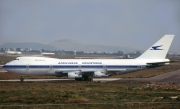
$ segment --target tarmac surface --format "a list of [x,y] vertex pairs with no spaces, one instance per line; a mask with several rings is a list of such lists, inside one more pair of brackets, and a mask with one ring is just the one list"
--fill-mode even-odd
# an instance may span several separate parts
[[[173,83],[180,84],[180,69],[178,70],[162,74],[149,78],[93,78],[93,81],[108,82],[108,81],[129,82],[143,82],[158,83]],[[62,81],[74,81],[74,79],[26,79],[25,77],[24,81],[27,82],[31,82],[29,81],[34,82],[32,81],[39,82],[37,81],[42,82],[51,82],[55,81],[53,82],[57,81],[55,82]],[[3,81],[6,82],[4,81],[9,82],[16,82],[21,80],[18,79],[12,79],[8,80],[0,80],[1,83]],[[2,69],[0,69],[0,72],[5,73],[6,71]]]
[[2,73],[8,72],[3,69],[0,69],[0,72],[4,72]]
[[[73,79],[24,79],[24,82],[54,82],[57,81],[55,82],[62,81],[76,81]],[[101,81],[99,82],[113,81],[119,80],[122,78],[93,78],[93,81]],[[17,82],[21,80],[19,79],[13,79],[9,80],[0,80],[0,82]]]
[[173,83],[180,84],[180,69],[178,70],[162,74],[149,78],[124,78],[120,80],[117,81],[124,82],[144,82],[159,83]]

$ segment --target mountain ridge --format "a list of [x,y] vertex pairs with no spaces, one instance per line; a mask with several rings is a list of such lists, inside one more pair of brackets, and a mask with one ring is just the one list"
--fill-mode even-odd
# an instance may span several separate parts
[[55,50],[55,47],[53,47],[49,45],[39,43],[35,42],[15,42],[17,43],[13,42],[7,42],[5,43],[0,45],[0,48],[22,48],[25,49],[26,48],[37,49],[35,50],[40,49],[46,49],[51,50],[49,49],[54,50]]
[[56,50],[60,50],[73,51],[77,51],[94,52],[100,52],[98,51],[106,52],[110,52],[125,51],[123,52],[130,51],[135,51],[135,49],[127,47],[113,46],[106,45],[90,44],[83,44],[79,42],[75,41],[71,39],[61,39],[59,40],[58,40],[51,42],[48,44],[43,44],[35,42],[25,42],[21,43],[23,42],[18,43],[8,42],[0,45],[0,48],[24,48],[22,49],[26,48],[39,49]]

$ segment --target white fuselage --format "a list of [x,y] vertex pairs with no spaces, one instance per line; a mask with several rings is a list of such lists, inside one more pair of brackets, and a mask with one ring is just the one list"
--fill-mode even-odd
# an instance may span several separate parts
[[143,69],[147,67],[149,65],[146,63],[161,62],[166,62],[170,60],[166,59],[60,59],[41,57],[19,57],[14,60],[8,63],[3,66],[4,69],[10,72],[16,73],[22,75],[45,75],[58,76],[59,74],[58,72],[66,73],[78,71],[83,72],[91,72],[100,71],[104,69],[108,71],[123,71],[132,70]]

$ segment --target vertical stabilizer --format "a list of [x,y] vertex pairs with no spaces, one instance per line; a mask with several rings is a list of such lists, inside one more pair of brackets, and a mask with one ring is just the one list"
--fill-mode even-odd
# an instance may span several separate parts
[[174,35],[164,35],[163,37],[152,46],[147,50],[140,56],[137,58],[135,59],[165,59],[166,56],[172,42],[174,37]]

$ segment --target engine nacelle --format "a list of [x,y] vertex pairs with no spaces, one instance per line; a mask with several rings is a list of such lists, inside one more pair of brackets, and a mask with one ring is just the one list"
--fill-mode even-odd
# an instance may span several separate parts
[[104,77],[108,77],[108,75],[103,72],[99,71],[95,71],[93,76],[96,78]]
[[69,72],[68,75],[68,79],[69,79],[82,78],[82,75],[79,75],[80,72],[78,71],[75,72]]
[[169,65],[171,63],[165,63],[165,65]]
[[67,76],[67,73],[63,73],[63,71],[55,71],[56,76],[59,77]]

